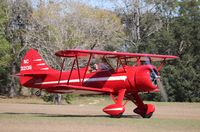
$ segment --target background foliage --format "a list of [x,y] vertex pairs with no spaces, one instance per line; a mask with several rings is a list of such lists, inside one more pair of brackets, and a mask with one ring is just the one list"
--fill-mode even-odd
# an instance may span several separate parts
[[[30,0],[0,0],[0,94],[12,97],[23,94],[23,88],[19,86],[17,80],[12,75],[18,72],[20,59],[30,47],[37,49],[42,56],[49,65],[55,68],[59,68],[59,59],[53,56],[54,52],[58,50],[71,48],[86,49],[111,50],[134,52],[162,54],[170,54],[180,56],[179,60],[167,62],[161,73],[163,82],[168,94],[169,101],[177,101],[200,102],[200,53],[200,2],[197,0],[112,0],[109,1],[112,6],[112,10],[110,7],[105,8],[92,6],[84,1],[68,0],[59,1],[45,0],[34,1]],[[146,99],[160,101],[161,99],[160,94],[152,94],[145,97]],[[69,96],[64,96],[65,99],[72,98]],[[30,91],[31,95],[35,91]]]

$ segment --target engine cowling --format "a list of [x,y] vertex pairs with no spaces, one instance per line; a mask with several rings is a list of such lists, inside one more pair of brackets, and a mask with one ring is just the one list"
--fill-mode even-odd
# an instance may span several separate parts
[[138,91],[145,92],[153,91],[157,89],[158,88],[157,84],[158,72],[155,66],[151,65],[140,65],[142,66],[138,66],[136,71],[135,74],[135,86]]

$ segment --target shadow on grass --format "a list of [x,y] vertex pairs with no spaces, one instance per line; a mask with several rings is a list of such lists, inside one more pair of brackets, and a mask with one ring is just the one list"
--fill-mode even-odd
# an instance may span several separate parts
[[[64,117],[68,118],[66,117],[77,118],[91,118],[89,117],[93,118],[97,118],[95,117],[102,118],[115,118],[117,117],[112,117],[108,115],[81,115],[75,114],[77,115],[69,114],[55,114],[39,113],[19,113],[11,112],[8,112],[4,113],[0,113],[1,116],[1,114],[12,115],[32,115],[36,117],[56,117],[56,118],[60,117]],[[128,118],[139,119],[142,117],[138,115],[123,115],[119,118]]]

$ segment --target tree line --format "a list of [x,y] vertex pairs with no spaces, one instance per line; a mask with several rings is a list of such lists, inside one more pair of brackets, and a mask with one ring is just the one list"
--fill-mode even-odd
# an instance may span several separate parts
[[[40,0],[36,1],[30,0],[0,0],[0,94],[12,97],[23,94],[23,87],[20,86],[17,80],[13,75],[19,71],[21,59],[27,50],[31,47],[37,49],[49,66],[59,69],[60,60],[54,56],[55,51],[63,49],[90,49],[144,53],[164,54],[177,55],[180,59],[173,61],[169,61],[162,70],[161,74],[163,83],[168,95],[170,101],[175,101],[200,102],[200,54],[199,55],[200,47],[200,1],[194,0],[132,0],[109,0],[114,8],[110,9],[95,7],[86,3],[85,1],[71,0],[52,1]],[[160,94],[152,94],[145,97],[146,99],[160,101],[161,99]],[[103,0],[97,0],[103,2]]]

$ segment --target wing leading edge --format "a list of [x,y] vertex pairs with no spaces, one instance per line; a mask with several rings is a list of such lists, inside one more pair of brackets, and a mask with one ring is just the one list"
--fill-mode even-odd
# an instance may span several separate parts
[[81,50],[75,49],[71,49],[69,50],[62,50],[55,53],[56,56],[63,57],[87,57],[91,55],[94,55],[105,56],[109,58],[119,58],[117,57],[126,58],[133,58],[138,59],[139,57],[141,61],[145,61],[147,56],[148,57],[151,58],[151,61],[157,61],[170,60],[179,58],[176,56],[170,55],[166,55],[150,54],[135,53],[119,52],[104,51],[90,50]]

